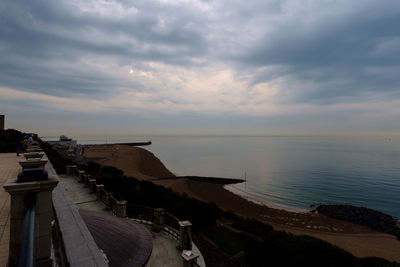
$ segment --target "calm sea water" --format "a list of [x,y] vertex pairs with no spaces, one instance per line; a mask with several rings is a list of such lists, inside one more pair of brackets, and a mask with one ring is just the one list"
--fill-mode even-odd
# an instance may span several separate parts
[[366,137],[295,137],[273,136],[254,137],[244,136],[127,136],[125,137],[95,138],[78,138],[80,143],[104,143],[152,140],[153,144],[144,148],[151,151],[173,172],[177,175],[192,175],[243,178],[247,179],[246,183],[230,186],[231,190],[244,196],[271,206],[276,206],[288,209],[305,210],[314,204],[350,204],[372,208],[400,218],[400,138]]

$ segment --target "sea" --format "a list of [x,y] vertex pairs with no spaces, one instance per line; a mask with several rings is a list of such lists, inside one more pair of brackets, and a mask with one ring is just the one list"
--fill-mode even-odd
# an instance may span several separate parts
[[348,204],[366,207],[380,211],[395,217],[400,217],[400,137],[323,136],[217,136],[149,136],[73,137],[81,144],[92,144],[147,141],[151,140],[153,144],[143,147],[154,153],[170,171],[179,176],[190,175],[246,179],[244,183],[226,186],[227,189],[250,200],[273,207],[302,212],[311,210],[318,204]]

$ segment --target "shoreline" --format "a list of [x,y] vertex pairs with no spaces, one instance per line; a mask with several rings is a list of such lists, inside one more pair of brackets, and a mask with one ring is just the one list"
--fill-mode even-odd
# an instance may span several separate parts
[[258,205],[263,206],[274,209],[283,210],[289,212],[297,213],[306,214],[310,213],[313,210],[309,209],[292,206],[285,205],[271,202],[264,202],[261,200],[255,199],[257,198],[251,195],[251,194],[239,189],[235,188],[232,184],[228,184],[223,186],[224,189],[246,200],[254,203]]
[[299,235],[309,235],[321,239],[344,249],[358,257],[365,257],[374,256],[384,258],[388,260],[400,262],[400,243],[395,236],[375,231],[367,227],[336,219],[329,218],[321,214],[308,212],[296,212],[284,210],[279,207],[272,207],[237,194],[226,189],[224,185],[185,179],[153,180],[151,179],[163,177],[175,177],[154,154],[142,148],[116,145],[107,145],[109,146],[93,147],[85,150],[85,157],[95,159],[99,164],[114,166],[124,171],[125,175],[152,182],[169,188],[178,193],[182,193],[206,202],[213,202],[223,210],[233,212],[244,217],[256,219],[271,225],[276,229]]

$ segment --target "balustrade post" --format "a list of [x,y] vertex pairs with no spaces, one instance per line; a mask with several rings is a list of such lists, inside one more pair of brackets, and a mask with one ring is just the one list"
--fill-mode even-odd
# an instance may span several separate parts
[[70,176],[74,176],[74,169],[78,166],[74,165],[67,165],[66,168],[66,174]]
[[89,193],[91,194],[96,193],[96,179],[89,179]]
[[106,210],[110,210],[111,208],[111,199],[113,196],[113,194],[108,192],[105,192],[105,202],[104,200],[105,208]]
[[10,225],[10,233],[8,266],[13,267],[18,265],[20,249],[21,249],[22,237],[24,223],[26,211],[30,202],[33,202],[32,197],[36,197],[35,220],[35,232],[34,236],[35,242],[34,254],[36,266],[52,266],[51,253],[51,241],[52,237],[51,226],[51,222],[53,214],[52,205],[52,191],[58,183],[57,178],[49,176],[47,179],[29,182],[18,182],[17,179],[11,179],[7,180],[3,187],[11,196]]
[[84,179],[85,171],[79,170],[78,173],[79,171],[78,181],[79,183],[83,183],[84,181]]
[[96,187],[96,200],[101,201],[103,197],[104,189],[104,185],[102,184],[97,184]]
[[189,250],[183,250],[181,254],[181,256],[183,260],[183,267],[192,267],[194,262],[196,262],[198,257],[200,256],[199,254],[193,251]]
[[84,187],[89,187],[90,181],[89,183],[90,177],[90,175],[84,175]]
[[191,232],[191,228],[192,224],[191,225],[190,221],[179,221],[180,231],[179,242],[178,249],[181,250],[191,250],[192,248]]
[[153,228],[152,226],[153,231],[158,232],[160,232],[164,223],[164,209],[162,208],[157,208],[155,209],[154,210],[154,215]]
[[116,204],[117,204],[116,215],[118,217],[126,217],[126,209],[127,201],[123,200],[121,201],[117,201]]

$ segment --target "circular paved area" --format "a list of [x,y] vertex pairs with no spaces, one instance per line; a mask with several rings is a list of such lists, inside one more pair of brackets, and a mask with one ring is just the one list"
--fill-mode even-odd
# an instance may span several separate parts
[[109,260],[109,266],[114,267],[124,266],[129,267],[144,266],[151,254],[153,245],[151,233],[143,226],[136,222],[125,218],[120,218],[99,212],[83,210],[79,210],[81,215],[99,248],[103,250]]

